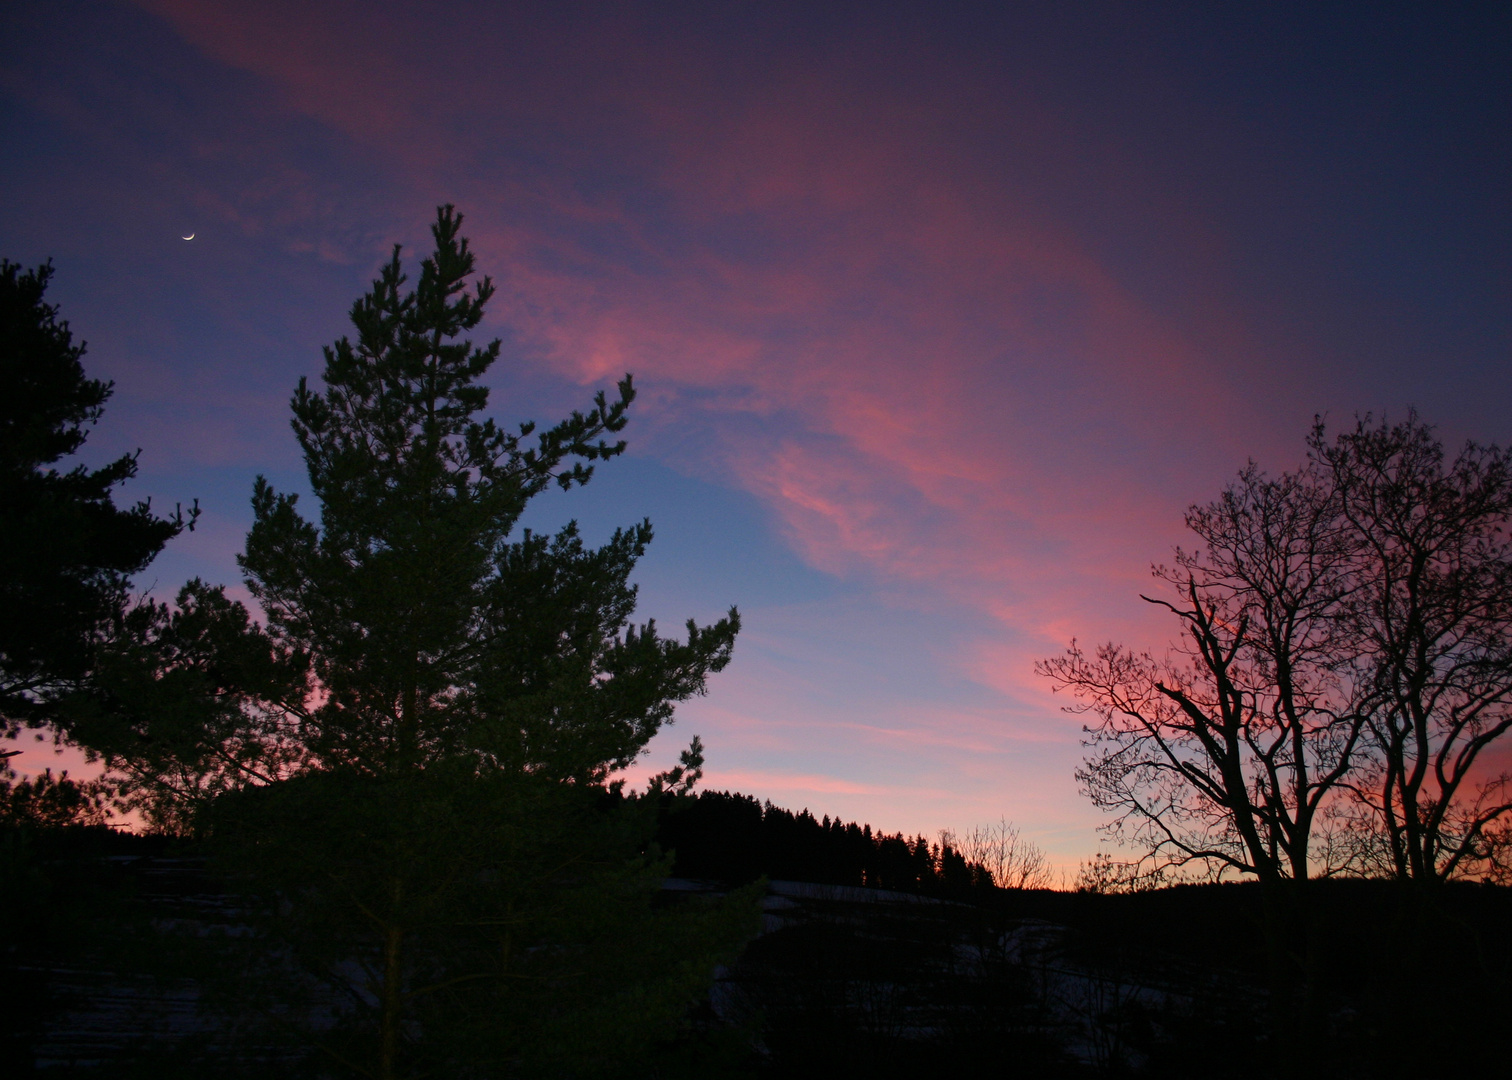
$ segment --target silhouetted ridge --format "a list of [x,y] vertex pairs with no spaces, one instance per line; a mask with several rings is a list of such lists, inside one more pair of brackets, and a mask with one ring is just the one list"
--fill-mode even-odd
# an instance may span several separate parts
[[868,826],[815,817],[806,809],[796,813],[740,793],[706,792],[666,804],[657,840],[675,855],[674,873],[682,877],[712,879],[738,885],[764,875],[774,879],[885,889],[939,896],[965,896],[992,889],[991,876],[983,866],[972,864],[947,843],[930,843],[925,837],[875,832]]

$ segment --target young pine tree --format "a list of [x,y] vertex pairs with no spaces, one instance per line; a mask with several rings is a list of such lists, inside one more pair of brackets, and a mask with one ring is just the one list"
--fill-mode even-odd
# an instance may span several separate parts
[[257,480],[243,567],[276,655],[308,661],[308,692],[243,708],[247,738],[298,744],[297,766],[218,798],[206,820],[220,852],[269,912],[248,962],[267,977],[240,981],[266,990],[263,1013],[302,1031],[330,1068],[358,1076],[491,1075],[537,1070],[579,1072],[623,1063],[675,1022],[706,985],[719,954],[746,931],[750,904],[658,912],[649,904],[664,870],[647,846],[653,808],[603,785],[611,772],[631,762],[681,702],[727,663],[739,625],[737,611],[676,641],[630,622],[637,594],[628,577],[652,536],[648,522],[617,532],[603,548],[588,548],[572,523],[550,538],[514,530],[527,501],[554,483],[565,490],[588,482],[595,463],[618,455],[633,383],[541,433],[480,418],[489,394],[480,381],[500,354],[498,340],[479,349],[462,337],[478,325],[494,288],[486,276],[468,289],[475,263],[450,205],[432,227],[436,247],[408,291],[398,249],[351,314],[357,337],[327,348],[323,391],[301,381],[291,407],[320,516],[306,519],[297,499]]
[[277,638],[311,656],[320,702],[303,717],[307,746],[322,764],[374,774],[402,774],[443,758],[465,756],[478,764],[592,782],[632,760],[671,713],[672,704],[702,690],[706,674],[725,665],[739,624],[736,612],[707,629],[689,623],[687,643],[661,639],[652,624],[631,626],[636,591],[627,578],[652,536],[648,521],[617,533],[603,549],[588,550],[571,523],[551,540],[530,534],[509,540],[526,502],[554,483],[565,489],[588,482],[595,462],[618,456],[625,444],[604,439],[621,430],[635,391],[627,375],[612,403],[600,391],[593,409],[559,423],[528,444],[532,423],[512,433],[477,417],[489,395],[479,381],[499,356],[498,340],[480,349],[457,337],[476,327],[494,287],[486,276],[468,293],[474,258],[459,233],[461,217],[445,206],[433,228],[436,244],[414,291],[405,291],[398,248],[369,293],[351,309],[357,342],[344,338],[326,350],[325,391],[317,394],[302,380],[292,402],[294,425],[320,509],[319,527],[300,516],[296,496],[278,494],[260,478],[253,499],[256,518],[241,564]]

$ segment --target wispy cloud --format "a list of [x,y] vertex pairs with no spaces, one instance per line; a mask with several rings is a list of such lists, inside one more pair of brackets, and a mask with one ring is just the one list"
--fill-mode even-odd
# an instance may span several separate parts
[[[196,467],[220,470],[236,499],[219,500],[190,561],[228,561],[249,470],[271,469],[299,482],[283,408],[296,377],[318,371],[318,346],[344,331],[342,313],[395,239],[423,246],[429,208],[445,200],[461,206],[481,265],[499,284],[489,326],[509,341],[496,383],[528,401],[572,404],[628,369],[644,389],[629,436],[635,454],[748,496],[798,558],[864,601],[750,608],[737,662],[687,715],[718,735],[734,776],[803,785],[859,812],[994,818],[993,769],[1058,822],[1071,818],[1076,728],[1030,667],[1074,635],[1161,644],[1166,630],[1136,596],[1176,540],[1186,504],[1212,497],[1248,456],[1287,468],[1314,410],[1365,407],[1394,386],[1383,367],[1336,363],[1319,314],[1336,310],[1290,281],[1329,281],[1325,202],[1296,215],[1281,204],[1307,189],[1277,168],[1266,144],[1161,64],[1139,68],[1133,46],[1017,8],[980,41],[971,27],[998,17],[952,9],[890,19],[817,19],[812,7],[452,3],[444,20],[423,7],[389,4],[142,0],[136,8],[103,7],[98,62],[71,73],[54,52],[5,73],[5,91],[100,158],[59,167],[48,218],[84,259],[102,219],[149,256],[113,278],[96,345],[102,373],[124,356],[114,423],[174,485]],[[214,265],[148,243],[186,212],[205,219]],[[131,213],[110,211],[125,176],[135,185]]]

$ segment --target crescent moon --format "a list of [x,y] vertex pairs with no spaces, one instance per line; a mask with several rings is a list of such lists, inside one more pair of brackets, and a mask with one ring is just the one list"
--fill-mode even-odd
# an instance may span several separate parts
[[195,233],[191,233],[182,237],[183,240],[188,241],[193,240],[195,236]]

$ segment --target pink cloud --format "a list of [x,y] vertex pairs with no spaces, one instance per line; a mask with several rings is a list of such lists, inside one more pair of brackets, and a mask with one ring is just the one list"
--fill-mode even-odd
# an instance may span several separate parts
[[[1215,495],[1248,454],[1276,453],[1274,414],[1247,396],[1233,368],[1253,348],[1244,313],[1215,302],[1177,322],[1147,302],[1141,282],[1121,279],[1045,194],[1089,167],[1119,173],[1115,148],[1068,148],[1054,112],[1031,94],[963,95],[964,78],[923,53],[898,61],[923,78],[895,80],[866,61],[870,38],[818,61],[731,62],[688,41],[647,34],[633,15],[564,16],[557,21],[475,10],[463,35],[415,10],[374,14],[354,5],[210,4],[152,0],[144,4],[206,55],[265,81],[293,111],[369,149],[407,195],[462,205],[481,263],[501,285],[493,313],[553,375],[596,387],[630,369],[646,391],[636,446],[677,468],[755,493],[803,560],[827,572],[916,589],[995,619],[1003,633],[974,642],[953,662],[960,675],[992,690],[1029,718],[1009,725],[1010,737],[1060,746],[1057,783],[1066,787],[1065,744],[1076,722],[1045,723],[1058,705],[1028,671],[1072,636],[1163,639],[1135,597],[1179,533],[1183,506]],[[936,741],[960,763],[998,737],[988,721],[938,712],[896,727],[852,725],[852,739]],[[1172,226],[1171,246],[1220,265],[1223,237],[1135,177],[1123,193]],[[717,784],[871,799],[874,785],[778,770],[710,774]],[[972,132],[999,133],[1050,175],[1001,168],[964,137],[960,101],[970,101]],[[719,720],[728,738],[754,738],[734,715]],[[536,154],[489,156],[492,144],[537,147]],[[247,219],[268,211],[254,200],[233,209]],[[908,796],[922,814],[940,792]],[[1277,381],[1305,386],[1305,375],[1281,371]],[[1284,443],[1285,467],[1301,443]]]

